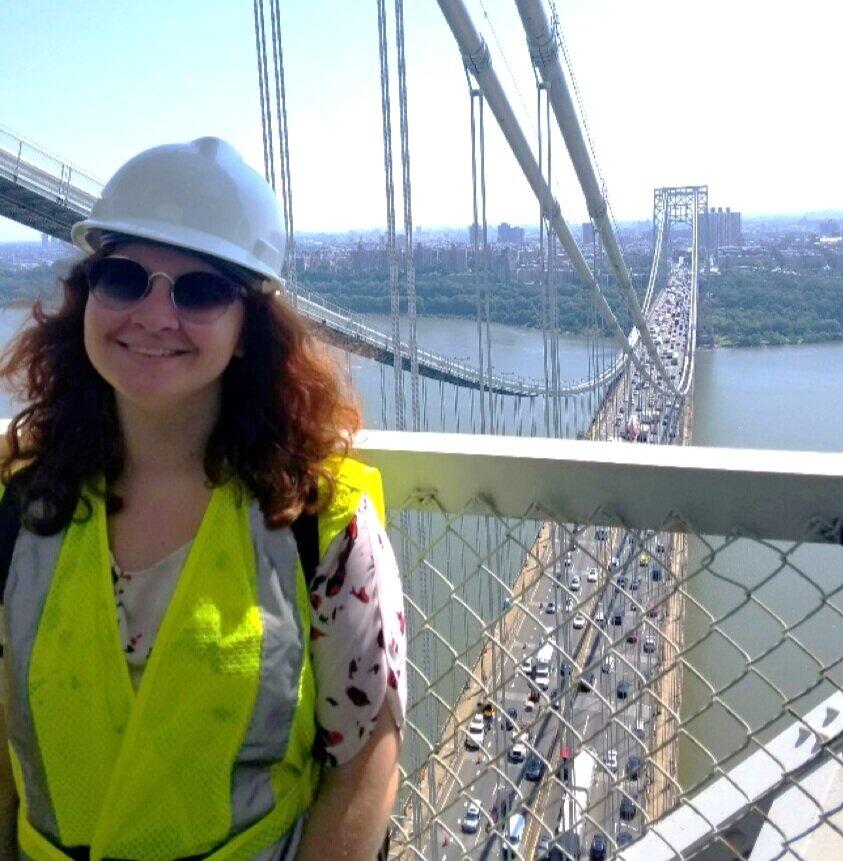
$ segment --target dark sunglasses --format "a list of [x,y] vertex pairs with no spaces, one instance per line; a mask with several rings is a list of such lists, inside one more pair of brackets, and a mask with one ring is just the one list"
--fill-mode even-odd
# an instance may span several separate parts
[[103,307],[113,310],[127,310],[143,301],[150,292],[153,279],[160,276],[170,282],[170,297],[175,312],[180,318],[193,323],[206,324],[217,320],[238,297],[245,295],[247,291],[245,287],[218,274],[201,271],[188,272],[174,279],[164,272],[150,272],[136,261],[116,255],[97,259],[86,267],[86,276],[91,294]]

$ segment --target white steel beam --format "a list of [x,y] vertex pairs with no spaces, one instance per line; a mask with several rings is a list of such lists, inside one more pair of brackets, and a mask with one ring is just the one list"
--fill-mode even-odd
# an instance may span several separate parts
[[822,540],[807,533],[814,517],[832,523],[843,514],[843,454],[702,447],[662,446],[621,442],[600,442],[454,434],[365,431],[355,442],[362,458],[381,470],[387,499],[391,505],[423,508],[424,493],[435,494],[437,503],[450,513],[467,509],[479,514],[486,503],[502,516],[519,517],[536,508],[564,522],[607,522],[640,529],[668,526],[681,529],[678,515],[700,534],[729,535],[736,531],[773,540]]

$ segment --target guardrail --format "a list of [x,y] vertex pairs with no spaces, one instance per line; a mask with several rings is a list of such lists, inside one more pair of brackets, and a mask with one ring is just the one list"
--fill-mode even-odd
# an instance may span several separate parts
[[14,182],[46,196],[80,213],[88,213],[104,184],[86,172],[65,161],[36,144],[25,140],[8,129],[0,126],[0,173]]
[[[504,851],[531,861],[543,837],[561,858],[605,850],[606,858],[775,857],[770,848],[806,859],[841,838],[839,814],[843,777],[839,752],[843,729],[843,547],[843,455],[368,431],[358,443],[361,456],[381,469],[391,510],[391,533],[402,564],[407,608],[410,700],[402,761],[401,793],[393,828],[394,856],[408,858],[498,857]],[[545,643],[554,645],[549,681],[532,676],[529,666]],[[514,736],[522,735],[527,762],[513,761]],[[468,728],[483,708],[489,716],[481,733]],[[514,843],[518,816],[524,817],[524,831]]]

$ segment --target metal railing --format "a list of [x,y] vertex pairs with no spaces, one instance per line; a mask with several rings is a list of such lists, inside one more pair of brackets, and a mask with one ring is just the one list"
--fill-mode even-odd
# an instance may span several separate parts
[[103,183],[82,170],[65,161],[36,144],[25,140],[8,129],[0,126],[0,175],[82,215],[88,213],[102,190]]
[[407,617],[409,698],[400,796],[393,820],[393,855],[404,858],[590,857],[659,858],[808,857],[836,857],[843,846],[841,744],[843,725],[843,551],[840,545],[843,502],[843,456],[454,435],[369,432],[358,444],[362,457],[381,469],[391,510],[391,534],[403,569]]

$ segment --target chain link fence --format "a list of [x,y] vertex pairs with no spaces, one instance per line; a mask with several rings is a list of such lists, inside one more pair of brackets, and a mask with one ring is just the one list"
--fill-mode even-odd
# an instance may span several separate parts
[[[782,542],[734,529],[728,536],[712,536],[665,501],[671,514],[646,528],[622,529],[611,497],[586,520],[575,524],[536,504],[519,517],[502,517],[487,496],[467,498],[457,509],[435,489],[411,494],[393,511],[392,538],[402,560],[407,605],[409,706],[402,759],[402,784],[393,822],[393,857],[435,859],[471,858],[754,857],[843,857],[842,785],[838,735],[843,729],[843,584],[838,523],[816,519],[806,525],[801,539]],[[487,472],[484,480],[494,488],[513,477],[499,477]]]

